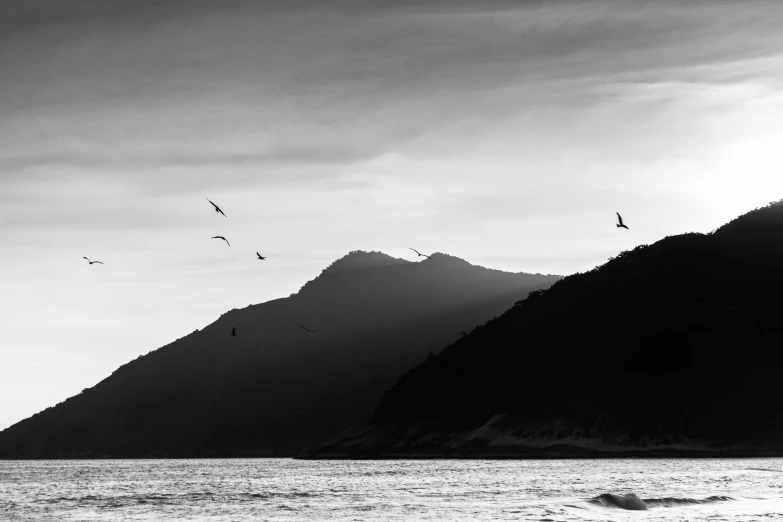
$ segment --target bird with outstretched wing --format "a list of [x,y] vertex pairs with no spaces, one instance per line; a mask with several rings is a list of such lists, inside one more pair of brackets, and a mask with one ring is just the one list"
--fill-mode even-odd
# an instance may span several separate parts
[[212,204],[216,212],[220,213],[221,214],[225,216],[223,217],[227,217],[223,211],[213,202],[207,198],[206,198],[209,203]]
[[429,259],[431,257],[428,255],[426,255],[419,252],[415,249],[411,248],[409,248],[413,251],[420,257],[425,257]]

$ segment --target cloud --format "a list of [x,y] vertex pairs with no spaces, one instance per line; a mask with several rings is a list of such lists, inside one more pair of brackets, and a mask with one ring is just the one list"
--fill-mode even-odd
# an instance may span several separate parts
[[[0,153],[9,168],[25,167],[32,161],[111,168],[122,163],[147,168],[172,165],[271,163],[336,163],[351,156],[368,157],[390,151],[418,152],[467,147],[480,139],[492,139],[493,130],[524,116],[530,106],[539,110],[556,107],[551,116],[565,120],[605,101],[620,90],[628,98],[632,86],[647,85],[648,92],[685,81],[671,77],[672,71],[759,52],[774,43],[766,33],[742,28],[740,22],[770,23],[730,2],[698,4],[698,12],[669,2],[639,4],[613,1],[571,2],[492,2],[488,5],[461,1],[401,2],[228,2],[217,9],[213,2],[128,2],[84,0],[65,3],[37,1],[29,4],[13,2],[5,6],[7,19],[30,27],[31,32],[7,36],[0,63],[10,79],[0,86],[0,96],[8,101],[0,111]],[[79,20],[87,29],[46,35]]]
[[279,165],[351,164],[360,160],[372,158],[374,153],[356,149],[333,147],[291,147],[271,151],[245,152],[228,152],[196,150],[178,153],[162,151],[158,152],[140,151],[136,153],[129,151],[107,151],[103,153],[47,153],[35,155],[0,157],[0,170],[17,171],[40,167],[56,167],[79,168],[86,170],[100,169],[104,174],[106,170],[152,169],[184,167],[188,168]]

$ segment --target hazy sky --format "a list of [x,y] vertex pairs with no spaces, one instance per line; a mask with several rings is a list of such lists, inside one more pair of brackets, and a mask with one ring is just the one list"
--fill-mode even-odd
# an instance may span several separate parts
[[[3,0],[0,4],[0,380],[0,429],[97,383],[122,363],[204,326],[229,309],[289,295],[349,250],[378,250],[412,260],[408,247],[450,253],[480,265],[513,271],[567,274],[592,268],[624,249],[686,231],[706,232],[752,208],[783,197],[783,31],[783,1],[355,0],[189,0]],[[615,210],[623,214],[630,231],[615,229]],[[205,196],[220,204],[229,218],[214,214]],[[106,262],[89,267],[82,255]],[[225,234],[233,247],[209,237]],[[257,250],[270,259],[256,261]]]

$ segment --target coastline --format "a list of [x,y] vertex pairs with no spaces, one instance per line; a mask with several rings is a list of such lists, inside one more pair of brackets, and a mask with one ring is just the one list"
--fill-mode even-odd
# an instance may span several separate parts
[[298,459],[315,460],[436,460],[449,459],[472,460],[559,460],[582,459],[710,459],[745,458],[783,458],[783,449],[740,448],[707,450],[703,449],[654,449],[644,450],[634,449],[625,451],[607,450],[589,450],[567,445],[554,445],[544,448],[531,447],[486,449],[471,451],[460,450],[448,451],[418,451],[412,452],[374,451],[355,452],[328,450],[314,452],[304,457],[293,457]]

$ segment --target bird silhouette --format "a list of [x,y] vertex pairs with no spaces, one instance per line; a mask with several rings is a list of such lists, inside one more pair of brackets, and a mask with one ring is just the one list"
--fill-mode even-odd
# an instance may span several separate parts
[[463,331],[461,331],[459,332],[461,336],[467,336],[467,332]]
[[225,216],[223,217],[227,217],[223,211],[213,202],[207,198],[206,198],[213,206],[215,209],[215,211],[223,215]]
[[425,257],[429,259],[431,257],[428,255],[423,254],[412,248],[409,248],[413,251],[418,254],[419,257]]
[[618,213],[616,213],[619,221],[617,225],[615,225],[619,228],[622,228],[629,229],[623,222],[621,215]]
[[427,351],[426,353],[427,357],[431,357],[435,355],[433,351]]
[[232,327],[232,330],[230,335],[232,336],[236,336],[235,327]]
[[87,258],[88,257],[82,257],[87,260],[89,260],[88,261],[90,265],[95,264],[104,264],[103,262],[99,261],[92,261]]
[[305,326],[300,324],[301,328],[303,328],[306,332],[310,333],[314,333],[315,331],[316,330],[311,330],[306,327]]
[[230,248],[230,244],[226,238],[222,236],[214,236],[211,238],[216,239],[221,239],[225,241],[228,245]]
[[261,254],[257,252],[258,259],[261,260],[265,260],[266,258],[266,257],[259,255]]

